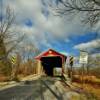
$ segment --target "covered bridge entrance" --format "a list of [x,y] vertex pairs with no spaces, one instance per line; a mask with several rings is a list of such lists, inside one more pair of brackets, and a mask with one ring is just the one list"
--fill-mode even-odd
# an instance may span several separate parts
[[36,57],[34,58],[39,61],[39,65],[38,68],[40,69],[38,69],[40,72],[41,74],[41,71],[44,71],[46,75],[51,76],[55,76],[55,71],[58,70],[60,75],[61,73],[62,75],[63,69],[64,71],[63,66],[64,65],[66,58],[66,56],[62,54],[57,52],[57,51],[50,49],[47,51],[42,53]]

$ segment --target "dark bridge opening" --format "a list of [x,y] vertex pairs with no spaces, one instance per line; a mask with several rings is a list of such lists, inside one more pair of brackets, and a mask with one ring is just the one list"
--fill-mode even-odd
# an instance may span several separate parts
[[54,76],[53,71],[53,70],[55,67],[58,68],[62,68],[62,58],[60,56],[56,56],[50,57],[51,56],[47,57],[42,57],[41,60],[43,68],[45,72],[48,76]]

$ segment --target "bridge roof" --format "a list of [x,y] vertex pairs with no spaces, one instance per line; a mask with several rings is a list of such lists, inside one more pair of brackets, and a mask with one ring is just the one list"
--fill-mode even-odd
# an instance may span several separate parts
[[48,50],[41,53],[37,56],[36,55],[35,59],[41,59],[42,57],[55,56],[60,56],[64,58],[68,57],[67,56],[52,49],[48,49]]

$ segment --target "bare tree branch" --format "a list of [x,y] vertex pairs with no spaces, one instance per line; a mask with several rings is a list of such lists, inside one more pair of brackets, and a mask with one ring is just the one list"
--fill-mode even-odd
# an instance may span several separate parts
[[97,0],[92,0],[93,2],[99,6],[100,6],[100,2]]
[[[19,39],[17,32],[14,32],[12,28],[12,24],[13,25],[15,20],[15,16],[14,11],[8,6],[9,7],[5,8],[6,10],[3,9],[3,5],[1,2],[1,10],[0,8],[1,12],[0,17],[1,15],[0,24],[0,50],[4,51],[6,52],[1,52],[0,55],[0,60],[3,59],[7,58],[8,55],[11,51],[12,53],[13,48],[14,50],[18,44],[23,40],[24,36],[23,34]],[[8,51],[7,49],[7,45],[11,43],[11,39],[12,37],[13,41],[9,49]],[[9,41],[9,43],[5,43],[8,41]]]
[[[58,0],[59,4],[58,2],[57,6],[54,5],[55,10],[58,16],[62,16],[65,15],[63,16],[67,15],[66,16],[70,15],[81,14],[85,14],[86,18],[85,16],[83,20],[85,24],[88,23],[92,26],[96,24],[100,19],[100,1],[98,0]],[[51,5],[53,5],[52,3]]]

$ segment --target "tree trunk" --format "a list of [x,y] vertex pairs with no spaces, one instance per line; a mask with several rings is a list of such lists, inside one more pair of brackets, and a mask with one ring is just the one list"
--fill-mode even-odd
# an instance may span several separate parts
[[9,75],[11,74],[11,68],[9,60],[7,58],[6,49],[3,39],[0,39],[0,59],[1,57],[0,62],[0,73],[8,76]]

